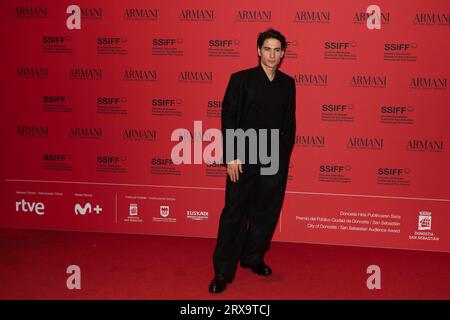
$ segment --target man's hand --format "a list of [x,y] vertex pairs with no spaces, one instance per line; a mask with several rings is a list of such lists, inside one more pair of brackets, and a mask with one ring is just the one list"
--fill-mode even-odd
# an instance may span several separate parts
[[240,160],[238,159],[234,160],[233,160],[227,163],[227,172],[232,182],[237,182],[239,179],[239,173],[243,173],[242,164]]

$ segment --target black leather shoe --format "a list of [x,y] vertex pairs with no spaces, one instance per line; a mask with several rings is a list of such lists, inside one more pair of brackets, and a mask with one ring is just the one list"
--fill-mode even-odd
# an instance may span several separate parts
[[221,274],[216,274],[218,275],[215,275],[211,282],[209,286],[209,292],[214,293],[218,293],[222,292],[226,289],[227,285],[228,284],[232,282],[233,280],[232,278],[228,278]]
[[272,269],[267,265],[263,262],[257,265],[248,265],[244,263],[241,262],[241,267],[245,268],[249,268],[255,273],[259,275],[266,276],[268,276],[272,274]]

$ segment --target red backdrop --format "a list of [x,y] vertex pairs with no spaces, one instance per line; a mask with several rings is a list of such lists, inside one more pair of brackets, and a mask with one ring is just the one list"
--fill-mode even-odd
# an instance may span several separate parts
[[[225,170],[215,164],[175,165],[170,162],[170,154],[175,142],[170,141],[170,133],[179,127],[190,130],[194,139],[201,138],[193,133],[194,121],[202,121],[203,130],[220,127],[220,104],[231,72],[257,65],[256,41],[257,33],[273,26],[287,36],[289,47],[281,69],[296,78],[297,87],[297,133],[284,207],[274,239],[283,241],[450,251],[449,125],[449,95],[450,17],[448,1],[241,1],[75,1],[81,10],[80,29],[67,28],[74,21],[67,9],[73,1],[1,1],[2,48],[2,193],[0,226],[6,227],[215,237],[224,200]],[[367,27],[376,17],[380,18],[381,30]],[[380,7],[381,13],[365,11],[372,3]]]

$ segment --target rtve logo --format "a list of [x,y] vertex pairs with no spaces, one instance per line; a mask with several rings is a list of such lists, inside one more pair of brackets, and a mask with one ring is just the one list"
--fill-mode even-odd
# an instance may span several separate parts
[[29,202],[25,201],[25,199],[20,200],[22,201],[16,201],[16,205],[15,208],[16,212],[26,212],[35,213],[38,215],[44,215],[45,211],[44,213],[45,205],[41,202]]

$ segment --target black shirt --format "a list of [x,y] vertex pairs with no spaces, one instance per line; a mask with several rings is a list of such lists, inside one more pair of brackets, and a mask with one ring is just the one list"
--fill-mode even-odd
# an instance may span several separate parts
[[229,159],[226,155],[226,129],[241,129],[246,130],[252,128],[256,130],[261,129],[279,129],[281,142],[280,147],[280,152],[291,153],[295,135],[295,82],[293,78],[279,70],[276,70],[274,78],[271,82],[260,64],[256,67],[240,71],[231,75],[222,104],[222,129],[224,137],[224,161],[227,162],[234,159]]
[[271,82],[261,66],[257,66],[253,76],[248,80],[247,92],[250,103],[248,112],[242,124],[245,129],[251,128],[258,129],[281,129],[287,101],[288,93],[288,88],[282,80],[280,75],[280,71],[276,71],[273,79]]

